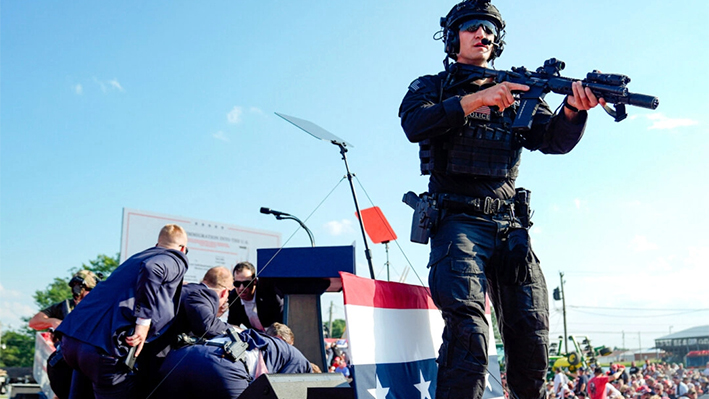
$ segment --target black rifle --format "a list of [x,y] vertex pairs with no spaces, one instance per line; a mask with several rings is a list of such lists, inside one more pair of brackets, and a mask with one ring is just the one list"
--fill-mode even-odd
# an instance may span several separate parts
[[[522,132],[531,129],[533,118],[541,101],[547,93],[552,92],[565,95],[573,95],[572,83],[576,80],[560,76],[560,71],[565,68],[565,62],[552,58],[544,61],[544,66],[540,67],[534,72],[528,70],[524,67],[512,67],[512,71],[501,71],[460,63],[453,66],[457,71],[467,75],[462,81],[457,81],[445,88],[447,89],[480,79],[493,78],[495,82],[500,83],[505,81],[526,85],[530,87],[529,91],[519,93],[520,105],[516,118],[511,127],[514,132]],[[628,76],[617,74],[604,74],[594,70],[587,74],[586,78],[581,81],[584,87],[589,87],[596,97],[605,99],[607,103],[614,104],[614,109],[607,105],[603,108],[618,122],[626,118],[625,104],[651,109],[656,109],[660,103],[657,97],[629,92],[626,86],[631,80]]]

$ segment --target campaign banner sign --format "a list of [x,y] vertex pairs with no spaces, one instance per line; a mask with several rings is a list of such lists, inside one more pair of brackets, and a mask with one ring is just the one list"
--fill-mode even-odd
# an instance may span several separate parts
[[248,261],[257,265],[257,248],[272,248],[281,246],[281,233],[243,227],[224,223],[124,208],[120,258],[121,263],[133,255],[155,245],[160,229],[167,224],[176,224],[184,228],[188,235],[189,261],[189,268],[184,278],[185,282],[192,283],[201,281],[207,270],[215,266],[224,266],[230,269],[237,263],[243,261]]

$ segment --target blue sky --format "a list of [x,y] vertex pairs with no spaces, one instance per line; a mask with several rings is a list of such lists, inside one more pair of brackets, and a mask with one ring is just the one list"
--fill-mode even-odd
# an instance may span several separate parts
[[[442,70],[443,45],[431,38],[453,1],[340,2],[185,2],[1,1],[0,18],[0,324],[18,328],[20,317],[35,314],[31,293],[99,254],[113,254],[119,251],[122,207],[216,221],[281,232],[285,241],[298,226],[257,213],[262,205],[306,218],[346,174],[337,148],[307,135],[274,115],[274,111],[310,120],[355,145],[348,154],[362,207],[379,205],[400,237],[399,245],[425,282],[428,248],[408,242],[411,212],[400,200],[405,191],[425,191],[427,180],[418,173],[417,145],[408,143],[399,125],[398,106],[412,79]],[[502,0],[495,2],[507,22],[507,47],[495,66],[535,68],[552,56],[566,61],[565,76],[581,77],[593,69],[630,75],[630,91],[659,96],[661,106],[655,111],[629,107],[629,119],[617,124],[600,110],[592,111],[584,138],[575,150],[564,157],[524,153],[518,185],[532,189],[534,216],[533,242],[552,290],[565,272],[570,332],[591,334],[595,344],[621,345],[624,330],[626,347],[649,346],[655,337],[708,322],[706,286],[709,218],[704,205],[709,197],[704,159],[708,149],[707,50],[709,4],[700,0],[687,1],[680,7],[661,1],[546,2],[534,5]],[[358,275],[369,275],[347,183],[343,181],[307,222],[320,246],[357,244]],[[395,244],[389,249],[394,277],[409,265]],[[385,256],[383,245],[372,245],[375,268],[383,279]],[[563,331],[558,303],[552,302],[552,337]],[[308,246],[307,234],[298,231],[287,246]],[[336,303],[336,317],[344,317],[338,296],[326,297]],[[554,108],[562,98],[549,94],[547,100]],[[414,272],[405,281],[417,284]],[[706,309],[687,313],[676,309]]]

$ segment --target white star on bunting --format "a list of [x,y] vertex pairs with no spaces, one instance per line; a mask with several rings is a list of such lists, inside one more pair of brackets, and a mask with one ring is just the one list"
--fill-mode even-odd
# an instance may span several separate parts
[[416,384],[413,385],[420,391],[421,397],[420,399],[432,399],[430,394],[429,389],[431,382],[432,381],[427,381],[425,380],[421,370],[420,371],[420,382]]
[[382,387],[380,382],[378,378],[378,376],[376,376],[376,388],[367,390],[373,398],[378,399],[385,399],[387,394],[388,394],[390,388],[386,388]]

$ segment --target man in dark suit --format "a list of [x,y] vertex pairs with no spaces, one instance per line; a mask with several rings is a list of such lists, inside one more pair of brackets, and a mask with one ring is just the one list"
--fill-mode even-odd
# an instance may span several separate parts
[[273,337],[250,329],[235,334],[236,340],[246,343],[246,348],[231,351],[237,358],[230,357],[224,345],[233,342],[229,335],[221,336],[200,344],[188,345],[170,352],[159,371],[161,384],[156,388],[154,398],[159,399],[202,398],[219,399],[238,398],[253,380],[264,373],[309,373],[313,370],[311,365],[299,350],[277,337]]
[[283,294],[270,284],[257,280],[255,267],[249,262],[240,262],[234,267],[233,272],[235,289],[229,294],[229,310],[228,323],[237,326],[241,325],[261,331],[275,322],[283,323]]
[[184,285],[182,289],[180,308],[174,328],[177,333],[186,333],[194,337],[209,339],[224,334],[230,325],[218,318],[226,311],[229,293],[233,286],[233,279],[229,270],[224,267],[213,267],[207,271],[202,281],[198,283]]
[[92,387],[96,398],[125,398],[138,397],[138,373],[130,369],[124,363],[132,346],[136,347],[135,356],[139,356],[145,345],[150,349],[150,343],[165,333],[172,323],[178,309],[183,277],[188,267],[187,252],[187,235],[183,228],[170,223],[161,229],[156,246],[134,255],[122,264],[103,282],[94,289],[91,295],[84,298],[60,325],[56,331],[62,335],[62,346],[66,362],[75,370],[72,381],[71,398],[92,397],[85,390],[88,384]]

